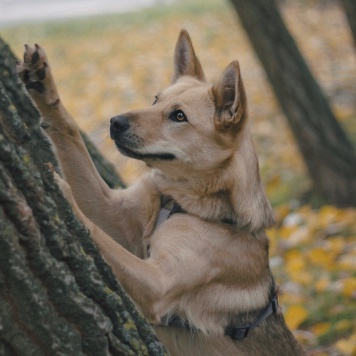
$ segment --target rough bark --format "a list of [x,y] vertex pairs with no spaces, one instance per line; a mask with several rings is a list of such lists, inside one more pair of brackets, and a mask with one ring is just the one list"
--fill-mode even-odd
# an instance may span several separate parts
[[273,0],[230,0],[237,12],[249,38],[266,72],[280,105],[284,112],[314,184],[314,191],[321,195],[324,202],[341,206],[356,206],[356,154],[345,133],[333,114],[327,100],[312,75],[287,28]]
[[[0,239],[0,355],[166,355],[165,350],[152,331],[151,327],[138,311],[117,282],[110,268],[101,257],[91,240],[88,230],[78,221],[58,187],[54,182],[50,162],[56,166],[55,159],[41,133],[38,123],[38,114],[16,80],[14,69],[14,58],[6,45],[0,41]],[[97,159],[107,174],[106,178],[111,186],[120,185],[120,180],[96,152]]]
[[356,49],[356,1],[354,0],[341,0],[341,3],[344,9],[350,28],[353,38],[355,47]]

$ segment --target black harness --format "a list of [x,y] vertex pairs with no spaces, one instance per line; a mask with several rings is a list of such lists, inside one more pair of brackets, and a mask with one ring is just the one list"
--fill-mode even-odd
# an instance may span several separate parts
[[242,325],[228,325],[225,329],[225,335],[230,337],[235,340],[243,339],[247,336],[250,330],[258,326],[272,314],[277,312],[278,306],[278,299],[275,293],[273,297],[265,308],[261,310],[260,314],[257,317],[252,323],[246,323]]
[[[258,326],[272,314],[277,312],[278,308],[278,299],[276,293],[266,307],[261,310],[257,317],[253,322],[247,323],[240,325],[236,325],[232,323],[226,327],[223,334],[235,340],[238,340],[246,338],[250,330]],[[164,317],[161,324],[155,326],[165,327],[169,327],[182,328],[192,332],[197,332],[201,331],[196,327],[192,326],[185,320],[179,316],[174,314],[169,317]]]
[[[250,330],[255,328],[259,325],[271,315],[277,312],[278,308],[278,298],[275,292],[269,302],[260,312],[254,321],[240,325],[236,325],[232,323],[225,328],[224,334],[234,340],[238,340],[246,338]],[[176,201],[166,196],[162,196],[161,203],[161,209],[157,220],[156,227],[176,213],[186,213]],[[182,328],[192,332],[199,332],[199,329],[191,325],[184,319],[178,315],[174,314],[169,316],[163,317],[161,324],[154,326],[165,327],[169,327]],[[224,223],[233,224],[229,220],[225,220],[221,221]],[[149,245],[148,250],[149,252]]]

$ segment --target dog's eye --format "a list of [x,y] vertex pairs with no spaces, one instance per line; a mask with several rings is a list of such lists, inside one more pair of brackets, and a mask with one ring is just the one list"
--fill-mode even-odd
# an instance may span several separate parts
[[175,110],[177,111],[173,111],[169,116],[169,119],[173,121],[180,122],[188,121],[186,116],[183,111],[179,110]]
[[156,103],[158,99],[158,95],[157,94],[154,98],[154,100],[152,105],[156,104]]

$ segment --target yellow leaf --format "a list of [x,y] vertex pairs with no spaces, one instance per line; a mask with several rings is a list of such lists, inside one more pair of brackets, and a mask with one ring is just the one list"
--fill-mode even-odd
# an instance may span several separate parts
[[325,245],[326,247],[329,251],[333,251],[336,254],[340,254],[344,249],[346,245],[346,242],[344,237],[335,237],[327,241]]
[[273,177],[266,183],[266,188],[267,194],[271,194],[280,184],[280,182],[281,180],[279,175],[277,175]]
[[276,209],[277,220],[279,221],[283,221],[283,220],[290,212],[290,206],[286,204],[284,204],[280,206],[279,205]]
[[346,270],[352,271],[356,270],[356,254],[345,254],[339,258],[338,263],[339,268]]
[[319,212],[319,221],[323,227],[330,225],[333,221],[334,222],[338,215],[339,211],[338,209],[333,206],[328,206],[326,205],[322,207]]
[[354,222],[356,221],[356,209],[345,209],[343,210],[344,216],[344,222],[351,225],[352,226],[354,226]]
[[296,250],[297,249],[293,249],[286,252],[284,256],[285,256],[286,261],[297,259],[299,259],[303,258],[303,257],[300,251]]
[[303,272],[298,275],[300,276],[297,276],[293,279],[297,282],[305,286],[310,286],[310,285],[313,281],[313,279],[311,275],[310,275],[308,271],[303,271]]
[[323,276],[315,283],[315,287],[318,292],[322,292],[325,291],[330,284],[330,280],[328,276]]
[[333,263],[335,258],[335,254],[334,253],[325,251],[323,248],[318,247],[311,250],[308,255],[310,261],[315,264],[318,265],[325,267],[330,267],[332,263]]
[[336,349],[346,355],[355,356],[356,356],[356,335],[352,335],[352,336],[346,339],[341,339],[337,341],[335,345]]
[[302,271],[304,267],[304,263],[303,260],[295,258],[293,259],[287,260],[286,267],[286,268],[288,272],[292,277],[297,275]]
[[354,325],[352,321],[350,320],[339,320],[334,326],[336,331],[343,332],[352,329],[353,325]]
[[298,226],[292,225],[288,226],[282,226],[279,230],[280,237],[281,237],[285,239],[289,239],[289,238],[292,234],[293,233],[298,230]]
[[289,327],[289,328],[293,330],[298,328],[307,318],[309,313],[308,312],[305,308],[299,305],[294,305],[290,307],[289,307],[285,314],[285,318],[286,322]]
[[331,323],[327,322],[321,322],[312,326],[311,329],[314,334],[318,336],[320,336],[324,334],[330,329]]
[[309,285],[312,281],[312,277],[307,269],[306,270],[305,258],[300,251],[296,250],[289,250],[285,255],[286,269],[291,279],[295,281],[304,285]]
[[349,277],[351,278],[346,278],[342,280],[343,290],[343,295],[348,297],[355,296],[356,298],[356,277]]

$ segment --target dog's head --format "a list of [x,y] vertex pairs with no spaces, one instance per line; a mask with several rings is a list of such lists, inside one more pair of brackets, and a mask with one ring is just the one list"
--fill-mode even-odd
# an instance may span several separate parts
[[155,167],[167,172],[171,170],[184,172],[187,168],[195,170],[213,170],[224,165],[232,156],[239,142],[237,138],[243,130],[247,116],[247,102],[238,62],[234,61],[226,68],[217,82],[212,85],[206,82],[204,73],[200,63],[195,54],[190,37],[186,30],[182,30],[177,41],[174,58],[174,74],[171,86],[156,95],[153,105],[145,109],[128,112],[111,118],[111,136],[119,150],[127,156],[143,160],[150,166]]

